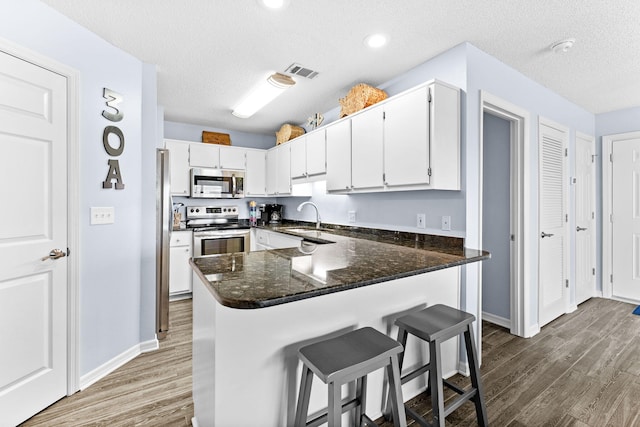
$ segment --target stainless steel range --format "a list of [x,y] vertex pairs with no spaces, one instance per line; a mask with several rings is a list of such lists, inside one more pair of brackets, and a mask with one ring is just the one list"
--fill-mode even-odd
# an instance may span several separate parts
[[186,227],[193,230],[193,256],[198,257],[223,254],[227,253],[250,252],[250,226],[247,220],[239,220],[238,206],[186,206]]

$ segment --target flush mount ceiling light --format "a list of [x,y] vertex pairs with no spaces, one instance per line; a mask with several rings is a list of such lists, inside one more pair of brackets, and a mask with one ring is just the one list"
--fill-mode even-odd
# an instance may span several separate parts
[[367,47],[372,48],[379,48],[385,46],[388,42],[388,38],[386,35],[382,34],[371,34],[365,38],[363,42]]
[[296,84],[295,80],[289,76],[279,73],[274,73],[256,87],[233,109],[232,114],[237,117],[242,118],[247,118],[251,116],[257,111],[266,105],[282,93],[288,88]]
[[554,53],[558,53],[559,54],[568,52],[573,46],[575,42],[575,39],[571,38],[563,40],[553,43],[550,47],[550,48]]
[[287,4],[289,0],[258,0],[259,3],[265,7],[269,9],[280,9],[284,8]]

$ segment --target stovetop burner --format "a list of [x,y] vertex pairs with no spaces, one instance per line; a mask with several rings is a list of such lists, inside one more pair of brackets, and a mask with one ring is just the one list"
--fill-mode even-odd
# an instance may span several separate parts
[[195,231],[218,230],[249,229],[250,227],[248,220],[239,220],[238,206],[186,206],[186,227]]

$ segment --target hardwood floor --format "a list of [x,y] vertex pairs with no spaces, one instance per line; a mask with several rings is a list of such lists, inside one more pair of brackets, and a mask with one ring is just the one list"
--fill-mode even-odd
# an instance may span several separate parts
[[190,426],[193,415],[191,357],[192,359],[192,305],[190,299],[170,302],[169,331],[166,338],[161,341],[159,350],[141,355],[81,392],[64,398],[20,425],[25,427],[48,426],[110,426]]
[[[609,427],[640,426],[640,316],[632,315],[633,305],[594,297],[580,306],[576,312],[563,316],[546,326],[534,338],[524,339],[510,335],[506,329],[483,322],[483,364],[481,368],[490,425],[500,427],[540,426]],[[159,351],[142,355],[82,392],[61,400],[22,425],[31,426],[188,426],[193,413],[191,394],[191,300],[171,302],[169,336],[162,343]],[[467,403],[447,418],[447,426],[477,426],[473,404]],[[429,398],[421,395],[409,402],[419,412],[426,415],[430,410]],[[469,379],[457,374],[452,381],[467,386]]]

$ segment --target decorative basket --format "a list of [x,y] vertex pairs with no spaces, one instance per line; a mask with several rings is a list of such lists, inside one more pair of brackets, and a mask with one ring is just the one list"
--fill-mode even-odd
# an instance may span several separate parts
[[348,93],[344,98],[338,99],[341,106],[340,118],[347,116],[379,102],[387,98],[388,96],[386,92],[382,90],[363,83],[361,83],[352,87]]
[[229,134],[213,132],[203,131],[202,134],[202,143],[208,143],[224,145],[231,145],[231,140]]
[[278,145],[288,141],[304,134],[305,130],[301,127],[289,124],[285,124],[281,126],[280,130],[276,132],[276,145]]

